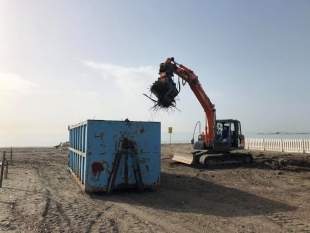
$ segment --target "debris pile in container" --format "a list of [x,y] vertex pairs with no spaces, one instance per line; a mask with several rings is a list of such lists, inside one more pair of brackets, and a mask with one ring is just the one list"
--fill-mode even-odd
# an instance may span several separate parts
[[58,143],[60,144],[53,147],[55,149],[60,149],[58,150],[64,149],[68,149],[69,145],[69,141],[64,142]]

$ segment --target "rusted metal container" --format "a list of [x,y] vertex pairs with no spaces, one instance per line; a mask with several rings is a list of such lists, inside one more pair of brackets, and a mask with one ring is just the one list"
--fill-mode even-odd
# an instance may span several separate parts
[[80,186],[86,192],[98,192],[107,191],[110,195],[112,190],[118,188],[137,187],[141,191],[146,187],[158,186],[160,182],[160,154],[161,150],[160,127],[160,122],[143,122],[124,120],[126,121],[94,120],[88,120],[75,125],[69,126],[69,164],[70,170]]

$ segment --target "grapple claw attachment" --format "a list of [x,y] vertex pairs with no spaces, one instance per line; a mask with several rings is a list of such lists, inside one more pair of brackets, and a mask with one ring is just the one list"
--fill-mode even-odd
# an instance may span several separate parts
[[175,98],[178,94],[179,93],[174,82],[171,78],[172,77],[161,77],[163,78],[158,78],[158,81],[154,82],[151,88],[151,93],[153,94],[157,97],[158,101],[158,105],[161,107],[168,108],[166,107],[174,106],[175,102]]

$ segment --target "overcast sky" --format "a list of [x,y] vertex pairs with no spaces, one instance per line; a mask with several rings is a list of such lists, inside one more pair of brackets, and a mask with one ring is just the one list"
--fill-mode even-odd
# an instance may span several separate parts
[[241,121],[243,132],[310,131],[309,119],[310,113],[309,103],[310,97],[310,1],[228,1],[168,0],[144,1],[140,0],[122,1],[16,0],[0,0],[0,129],[2,134],[67,133],[67,126],[89,119],[148,121],[160,121],[164,132],[171,125],[175,132],[191,132],[198,120],[204,122],[204,112],[188,85],[182,87],[177,106],[180,111],[153,113],[150,109],[153,105],[152,101],[146,98],[142,93],[149,94],[149,86],[157,80],[159,64],[172,56],[180,63],[191,69],[197,74],[204,89],[217,109],[217,118],[233,118]]

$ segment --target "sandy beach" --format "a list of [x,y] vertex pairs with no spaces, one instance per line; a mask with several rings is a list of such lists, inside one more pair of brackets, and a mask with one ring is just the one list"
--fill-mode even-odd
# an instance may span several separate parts
[[[213,169],[206,169],[201,165],[189,166],[171,161],[174,148],[186,150],[190,148],[190,144],[163,144],[161,156],[161,186],[147,190],[140,194],[133,189],[129,190],[115,190],[112,196],[108,196],[104,193],[92,194],[87,194],[83,192],[68,170],[68,148],[13,148],[13,164],[9,166],[8,178],[3,180],[3,185],[0,189],[0,232],[135,232],[139,233],[146,232],[252,232],[310,232],[310,221],[309,217],[310,207],[310,154],[299,154],[259,151],[250,151],[254,158],[254,163],[246,166],[233,167],[229,166]],[[4,150],[11,151],[1,147],[1,155]]]

